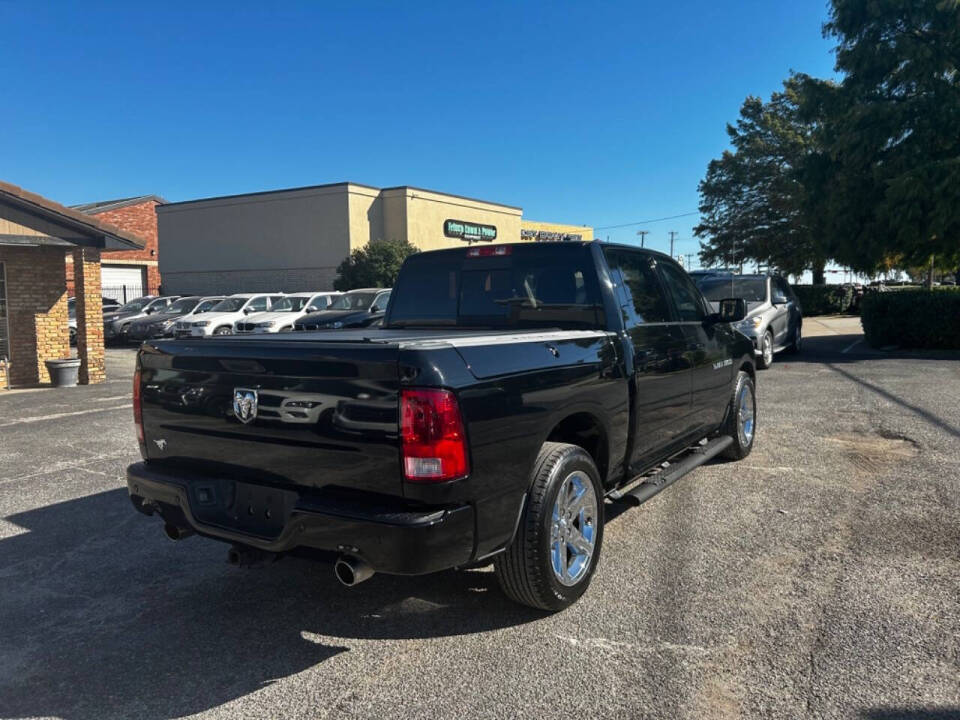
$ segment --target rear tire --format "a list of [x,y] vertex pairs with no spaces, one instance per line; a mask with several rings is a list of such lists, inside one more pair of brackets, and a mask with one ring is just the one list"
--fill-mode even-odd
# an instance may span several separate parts
[[756,432],[756,400],[755,385],[749,374],[740,370],[736,380],[724,424],[720,434],[729,436],[733,438],[733,443],[721,453],[722,457],[732,460],[741,460],[749,455],[754,443]]
[[774,353],[773,350],[773,337],[771,332],[767,330],[762,337],[760,343],[760,348],[761,352],[757,359],[757,367],[760,369],[767,369],[772,365]]
[[495,573],[505,594],[516,602],[536,608],[555,612],[570,606],[585,592],[591,581],[599,560],[603,534],[603,494],[598,471],[590,455],[580,446],[549,442],[543,445],[534,465],[533,480],[517,532],[511,545],[494,560]]

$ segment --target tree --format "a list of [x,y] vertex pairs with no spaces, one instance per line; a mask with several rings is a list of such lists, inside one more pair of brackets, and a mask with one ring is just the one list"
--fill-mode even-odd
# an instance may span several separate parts
[[783,92],[774,93],[767,103],[756,97],[748,97],[742,105],[737,123],[726,127],[733,150],[710,162],[705,179],[699,184],[701,223],[693,230],[696,236],[707,239],[701,245],[700,259],[704,265],[735,264],[750,260],[774,266],[787,273],[799,274],[808,269],[814,270],[815,282],[824,283],[823,269],[829,257],[823,224],[823,209],[827,162],[822,142],[822,125],[810,119],[805,98],[809,78],[803,75],[793,75],[785,82]]
[[334,283],[334,289],[344,291],[364,287],[391,287],[395,281],[401,266],[406,258],[420,251],[407,241],[390,240],[369,243],[365,246],[354,250],[337,268],[338,276]]
[[859,271],[871,273],[891,263],[903,267],[956,266],[960,259],[960,28],[960,1],[950,0],[833,0],[830,20],[824,27],[825,34],[838,39],[836,68],[845,75],[837,90],[822,94],[823,106],[830,117],[830,155],[834,164],[828,216],[833,230],[834,259]]

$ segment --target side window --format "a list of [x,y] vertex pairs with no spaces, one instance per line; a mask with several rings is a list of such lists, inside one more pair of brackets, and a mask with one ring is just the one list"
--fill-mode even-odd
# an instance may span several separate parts
[[788,300],[793,299],[793,294],[791,289],[785,279],[778,276],[774,278],[774,294],[778,291]]
[[383,293],[385,294],[378,295],[373,305],[372,310],[377,312],[384,311],[388,304],[390,293]]
[[626,299],[631,302],[638,322],[643,323],[651,323],[666,322],[670,321],[667,302],[648,256],[644,254],[626,251],[613,251],[606,254],[610,268],[617,270],[629,295]]
[[268,296],[260,296],[251,300],[246,309],[250,312],[265,312],[268,308]]
[[705,318],[705,313],[700,295],[690,279],[683,271],[669,262],[660,262],[658,265],[665,283],[677,309],[680,320],[684,322],[701,321]]

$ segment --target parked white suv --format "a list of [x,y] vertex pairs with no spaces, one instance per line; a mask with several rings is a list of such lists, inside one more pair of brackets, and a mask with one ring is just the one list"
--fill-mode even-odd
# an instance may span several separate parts
[[235,322],[233,331],[238,334],[253,333],[271,333],[292,331],[295,322],[310,313],[327,309],[340,292],[308,292],[285,294],[282,298],[272,304],[270,311],[250,315]]
[[228,296],[207,312],[198,314],[177,323],[177,334],[181,335],[181,330],[189,330],[189,336],[198,337],[213,335],[228,335],[233,333],[234,323],[239,320],[255,313],[265,312],[271,309],[272,303],[279,301],[283,296],[278,293],[266,293],[256,294],[242,293]]

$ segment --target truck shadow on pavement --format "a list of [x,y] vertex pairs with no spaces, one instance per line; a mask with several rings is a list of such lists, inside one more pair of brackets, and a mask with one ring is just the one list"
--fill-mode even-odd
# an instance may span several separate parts
[[195,537],[175,544],[163,537],[160,522],[134,513],[122,488],[28,511],[5,519],[24,531],[0,541],[0,718],[39,716],[92,719],[114,717],[163,718],[186,715],[214,708],[333,658],[365,640],[423,638],[468,634],[529,622],[544,615],[511,603],[500,593],[492,571],[450,572],[416,578],[377,576],[353,590],[338,585],[330,565],[290,557],[261,569],[238,569],[225,565],[226,544]]

